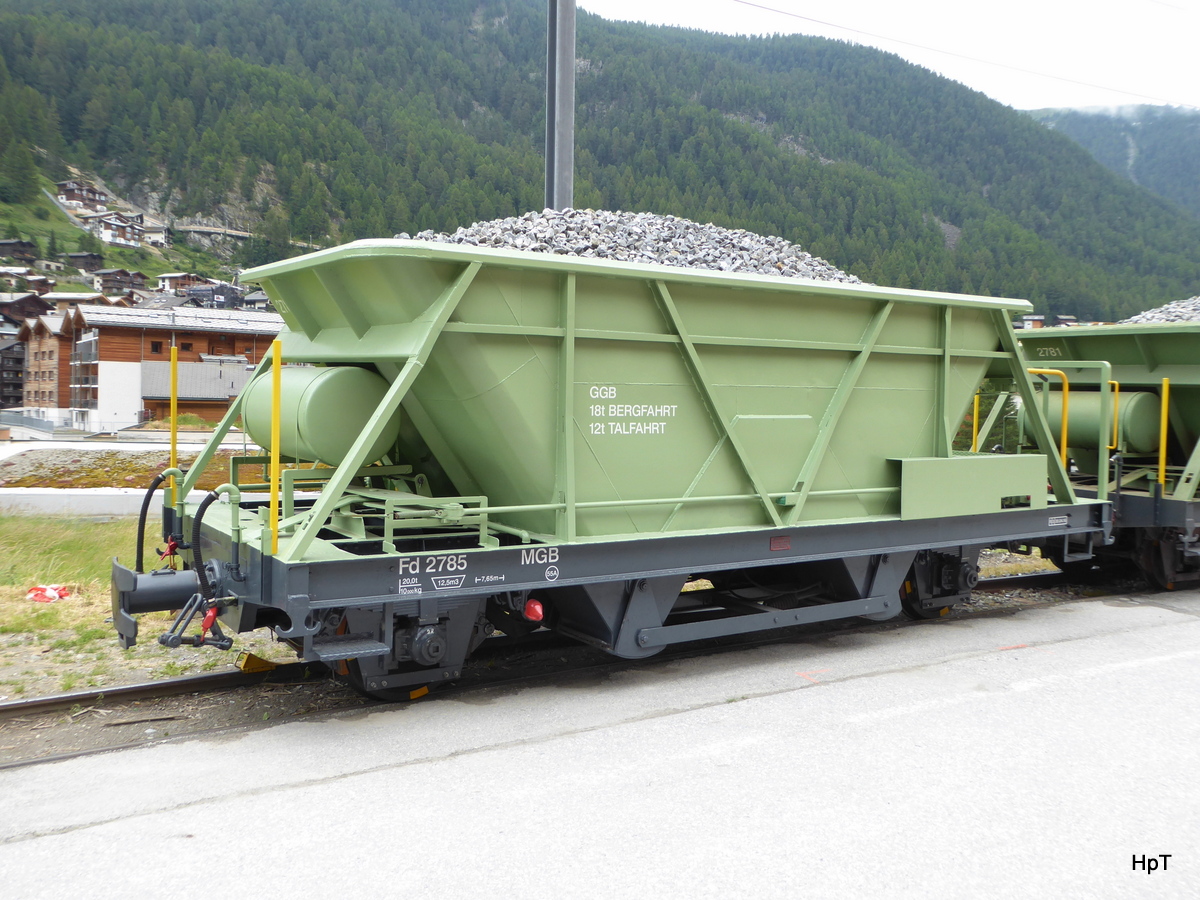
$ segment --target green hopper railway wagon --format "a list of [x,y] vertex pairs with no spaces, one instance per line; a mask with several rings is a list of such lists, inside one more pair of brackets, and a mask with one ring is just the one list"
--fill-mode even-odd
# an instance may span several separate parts
[[[1107,533],[1109,505],[1077,499],[1041,418],[1029,424],[1043,452],[1027,455],[955,453],[952,441],[982,377],[999,364],[1030,397],[1034,389],[1008,320],[1018,301],[646,265],[402,240],[368,240],[257,268],[243,277],[261,284],[286,321],[275,355],[265,359],[191,469],[164,493],[164,533],[180,544],[184,568],[146,572],[114,562],[114,619],[124,645],[135,642],[138,612],[185,608],[162,642],[228,645],[223,631],[270,627],[306,660],[330,662],[366,692],[385,698],[458,676],[469,653],[496,630],[515,636],[543,626],[630,659],[650,655],[670,644],[852,616],[931,615],[966,595],[975,582],[979,547],[1014,540],[1036,542]],[[237,417],[264,452],[233,459],[227,483],[196,505],[184,500]],[[184,634],[190,616],[203,614],[201,634]]]
[[1166,589],[1200,582],[1200,504],[1195,497],[1200,470],[1200,323],[1185,322],[1040,329],[1022,334],[1021,341],[1032,364],[1060,370],[1066,377],[1067,415],[1063,417],[1063,378],[1051,378],[1042,405],[1056,440],[1062,441],[1065,417],[1068,452],[1075,463],[1073,480],[1080,496],[1105,497],[1113,502],[1115,543],[1098,551],[1098,555],[1133,559],[1150,581]]

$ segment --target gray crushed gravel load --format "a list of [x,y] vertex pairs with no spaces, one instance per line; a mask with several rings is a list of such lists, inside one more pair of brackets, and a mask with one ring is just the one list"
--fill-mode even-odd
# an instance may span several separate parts
[[[857,277],[844,272],[786,240],[665,215],[584,209],[549,210],[477,223],[448,235],[426,230],[414,235],[419,240],[551,253],[629,262],[852,283],[863,283]],[[411,239],[405,232],[396,238]]]
[[1148,324],[1193,321],[1200,321],[1200,295],[1184,300],[1173,301],[1160,307],[1144,311],[1126,319],[1122,320],[1120,324]]

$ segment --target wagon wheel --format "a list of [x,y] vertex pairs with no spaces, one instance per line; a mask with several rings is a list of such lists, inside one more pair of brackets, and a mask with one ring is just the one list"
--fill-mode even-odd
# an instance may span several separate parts
[[902,612],[907,617],[914,620],[922,620],[935,619],[950,614],[950,605],[923,609],[918,592],[905,589],[908,583],[906,579],[905,585],[899,591]]
[[337,669],[340,674],[344,675],[347,682],[355,691],[369,699],[382,702],[410,702],[421,698],[430,693],[431,685],[410,685],[396,688],[370,689],[363,675],[357,658],[339,662]]
[[[331,664],[335,673],[340,676],[358,693],[367,698],[382,702],[407,702],[418,699],[429,693],[431,685],[410,685],[397,688],[375,689],[369,688],[358,659],[344,659]],[[343,617],[336,628],[336,634],[346,634],[348,621]]]
[[948,615],[951,609],[949,605],[940,607],[928,608],[922,608],[919,598],[914,595],[902,594],[901,599],[902,611],[909,618],[915,620],[921,620],[936,619]]

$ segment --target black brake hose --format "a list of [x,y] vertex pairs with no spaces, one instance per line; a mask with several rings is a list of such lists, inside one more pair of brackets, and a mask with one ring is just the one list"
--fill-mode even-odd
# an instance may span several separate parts
[[212,600],[215,593],[214,587],[209,583],[202,556],[201,543],[201,525],[206,509],[220,497],[215,491],[210,491],[201,502],[194,515],[191,547],[193,555],[193,567],[196,572],[201,595],[207,600]]
[[135,571],[139,574],[143,573],[144,555],[144,543],[145,525],[150,505],[154,495],[166,478],[163,474],[158,474],[153,478],[144,498],[139,516],[137,530],[136,557]]

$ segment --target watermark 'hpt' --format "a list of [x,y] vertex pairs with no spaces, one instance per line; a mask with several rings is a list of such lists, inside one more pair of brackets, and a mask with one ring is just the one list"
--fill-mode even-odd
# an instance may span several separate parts
[[1160,859],[1162,871],[1167,871],[1168,865],[1168,861],[1173,854],[1163,854],[1148,856],[1145,855],[1139,856],[1135,854],[1132,857],[1132,868],[1135,872],[1140,869],[1144,872],[1148,874],[1155,872],[1160,868]]

